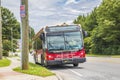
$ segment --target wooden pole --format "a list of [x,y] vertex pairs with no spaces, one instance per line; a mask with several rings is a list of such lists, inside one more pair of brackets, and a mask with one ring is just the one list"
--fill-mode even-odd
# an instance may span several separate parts
[[2,59],[2,19],[1,6],[1,0],[0,1],[0,59]]
[[29,60],[28,56],[29,50],[29,28],[28,24],[29,26],[28,21],[28,0],[21,0],[21,8],[20,6],[21,14],[22,28],[22,70],[27,70],[29,67],[29,61],[27,60]]

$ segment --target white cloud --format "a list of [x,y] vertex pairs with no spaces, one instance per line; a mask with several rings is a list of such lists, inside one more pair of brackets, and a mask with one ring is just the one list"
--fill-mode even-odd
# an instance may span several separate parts
[[[41,27],[49,25],[60,24],[64,23],[65,22],[72,23],[73,20],[79,15],[85,14],[91,12],[92,9],[93,11],[93,8],[100,4],[101,0],[29,0],[29,22],[30,26],[34,28],[37,33],[39,31]],[[13,12],[16,18],[20,21],[20,8],[19,10],[20,4],[20,0],[2,0],[2,6],[3,6],[9,9]]]
[[67,0],[65,4],[67,5],[73,3],[77,3],[77,1],[75,0]]
[[72,12],[70,13],[75,15],[76,14],[81,14],[79,13],[83,14],[87,13],[87,10],[83,9],[81,10],[69,8],[64,8],[67,10],[70,12]]

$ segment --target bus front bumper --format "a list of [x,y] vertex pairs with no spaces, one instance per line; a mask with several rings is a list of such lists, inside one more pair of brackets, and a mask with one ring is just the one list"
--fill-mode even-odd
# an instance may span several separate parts
[[75,58],[73,59],[69,59],[57,60],[51,60],[47,61],[47,65],[54,65],[67,64],[71,64],[78,63],[82,63],[86,62],[86,58]]

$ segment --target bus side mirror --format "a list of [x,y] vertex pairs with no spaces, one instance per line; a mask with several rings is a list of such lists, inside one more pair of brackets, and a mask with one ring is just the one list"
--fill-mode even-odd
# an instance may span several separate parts
[[44,40],[44,34],[43,32],[40,36],[40,39],[43,40]]
[[86,38],[88,35],[87,31],[84,31],[83,29],[83,34]]

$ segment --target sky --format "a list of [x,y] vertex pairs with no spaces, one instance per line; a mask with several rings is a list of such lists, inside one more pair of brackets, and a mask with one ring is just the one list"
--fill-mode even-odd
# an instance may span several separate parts
[[[28,0],[29,4],[29,24],[35,31],[36,34],[42,27],[54,25],[59,25],[63,23],[72,24],[73,21],[80,15],[85,15],[91,12],[95,7],[99,6],[102,1],[103,0]],[[12,13],[13,11],[14,15],[19,22],[21,22],[20,13],[20,8],[21,0],[2,0],[2,6],[8,8]]]

